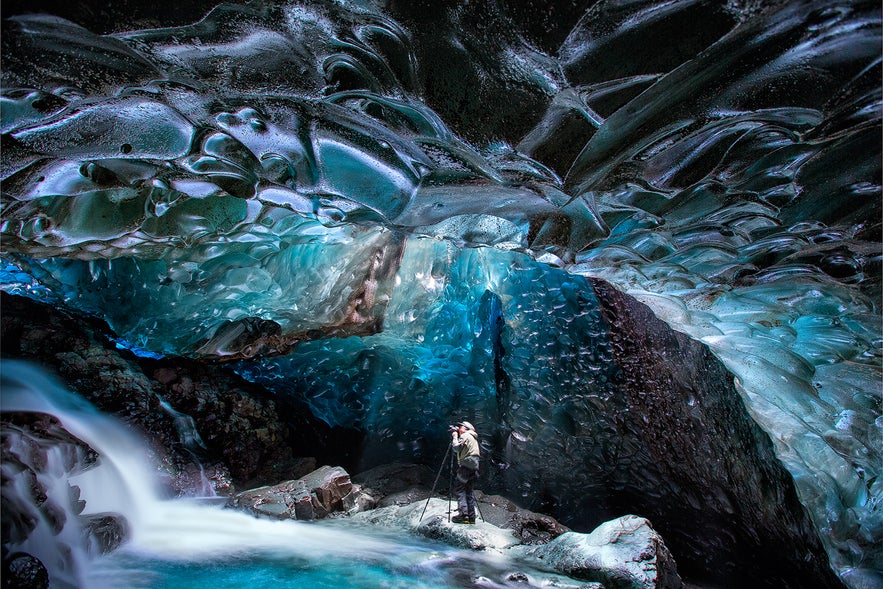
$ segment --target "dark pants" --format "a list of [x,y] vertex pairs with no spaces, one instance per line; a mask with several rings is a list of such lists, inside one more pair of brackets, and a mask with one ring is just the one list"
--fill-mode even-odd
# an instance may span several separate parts
[[457,471],[454,489],[457,496],[459,515],[465,517],[475,519],[475,507],[474,484],[478,474],[478,471],[463,466],[459,466]]

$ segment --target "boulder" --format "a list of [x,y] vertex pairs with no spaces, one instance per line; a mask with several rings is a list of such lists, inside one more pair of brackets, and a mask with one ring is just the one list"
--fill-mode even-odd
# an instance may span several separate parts
[[255,515],[268,517],[276,519],[291,519],[308,520],[317,519],[313,508],[311,494],[302,480],[297,479],[283,482],[275,485],[260,487],[241,492],[233,496],[228,504],[231,507],[249,512]]
[[512,530],[520,539],[522,544],[529,545],[545,543],[571,530],[549,515],[533,512],[522,508],[510,500],[499,495],[488,495],[476,490],[475,495],[481,517],[490,523],[503,528]]
[[[393,506],[404,506],[420,502],[421,504],[429,498],[435,475],[432,470],[424,465],[401,463],[394,463],[379,466],[355,476],[353,480],[361,485],[363,494],[374,499],[378,508]],[[480,517],[500,528],[512,530],[523,544],[535,544],[544,543],[570,530],[552,517],[523,509],[510,500],[498,495],[487,495],[477,490],[475,494],[480,512]]]
[[81,524],[84,530],[95,540],[98,550],[103,555],[116,549],[130,536],[129,522],[121,515],[114,513],[100,513],[80,517]]
[[22,552],[15,552],[4,559],[3,584],[4,589],[47,589],[49,585],[49,574],[41,561],[32,555]]
[[334,514],[356,511],[363,507],[359,501],[360,489],[352,484],[349,474],[342,467],[323,466],[299,479],[285,481],[276,485],[259,487],[239,493],[233,497],[229,503],[231,507],[244,510],[256,515],[282,519],[312,520],[324,518]]
[[474,550],[483,551],[487,550],[498,551],[510,548],[519,544],[519,540],[512,532],[479,520],[476,524],[470,525],[458,524],[450,522],[445,515],[433,515],[423,519],[416,529],[417,533],[430,539],[439,541],[449,545]]
[[407,505],[397,505],[384,507],[353,515],[353,520],[380,526],[402,529],[454,546],[476,550],[504,550],[520,544],[519,540],[512,532],[480,519],[476,524],[468,525],[448,522],[449,503],[447,499],[433,498],[426,501],[417,502]]
[[321,518],[335,512],[345,512],[355,508],[355,490],[348,473],[341,467],[323,466],[300,479],[310,491],[313,498],[313,505],[316,512],[316,517]]
[[677,572],[675,562],[660,536],[651,526],[649,520],[633,515],[626,515],[600,525],[589,534],[570,532],[561,535],[547,544],[525,549],[525,556],[536,558],[557,571],[568,576],[602,583],[607,589],[680,589],[684,586]]

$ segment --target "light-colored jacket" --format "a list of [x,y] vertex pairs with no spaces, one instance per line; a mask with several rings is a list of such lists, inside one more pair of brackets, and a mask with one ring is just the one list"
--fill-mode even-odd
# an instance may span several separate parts
[[477,433],[471,430],[467,430],[464,434],[454,437],[452,441],[452,445],[456,452],[458,465],[474,470],[478,470],[479,466],[480,451]]

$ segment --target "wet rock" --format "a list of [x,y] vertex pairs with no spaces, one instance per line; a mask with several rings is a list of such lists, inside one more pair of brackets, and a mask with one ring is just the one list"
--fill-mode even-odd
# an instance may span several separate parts
[[484,522],[468,525],[452,523],[443,515],[433,515],[424,519],[417,528],[416,532],[426,537],[452,545],[474,550],[502,550],[518,545],[518,540],[511,532]]
[[[394,507],[403,507],[418,503],[424,506],[429,497],[435,474],[427,466],[405,463],[395,463],[376,467],[352,477],[361,487],[361,496],[369,496],[375,499],[377,510],[374,517],[385,520],[387,516],[380,514],[396,512],[381,512],[379,508]],[[479,513],[479,519],[500,528],[512,531],[522,544],[535,544],[544,543],[571,530],[549,515],[538,513],[522,508],[512,501],[500,495],[489,495],[477,490],[475,494]]]
[[3,589],[49,589],[49,578],[47,570],[41,561],[32,555],[21,552],[15,552],[4,559],[3,584]]
[[414,502],[423,501],[430,497],[430,489],[424,487],[416,486],[405,490],[388,495],[379,500],[375,501],[374,507],[383,507],[401,505],[407,505]]
[[268,517],[276,519],[296,519],[307,520],[316,519],[310,494],[302,480],[290,480],[275,485],[256,488],[238,493],[232,499],[229,505],[234,508],[249,512],[255,515]]
[[476,491],[476,500],[482,518],[489,522],[502,528],[511,529],[520,539],[522,544],[540,544],[545,543],[569,531],[569,528],[561,524],[554,518],[548,515],[534,512],[522,508],[510,500],[499,495],[489,495]]
[[350,477],[342,467],[323,466],[302,478],[244,491],[235,495],[230,503],[231,507],[258,515],[279,519],[315,520],[353,510],[358,506],[357,501],[360,489],[352,484]]
[[81,517],[81,523],[84,529],[95,542],[100,553],[105,554],[116,549],[129,537],[130,531],[128,521],[122,516],[115,513],[103,513]]
[[[450,545],[472,550],[498,552],[519,558],[535,559],[566,576],[592,582],[585,587],[612,589],[679,589],[683,587],[673,558],[660,535],[654,531],[646,519],[630,515],[605,523],[590,534],[571,532],[550,518],[544,524],[558,536],[544,545],[530,546],[523,541],[522,532],[505,526],[516,517],[517,521],[542,521],[545,516],[527,511],[502,498],[483,495],[477,498],[482,506],[481,513],[492,513],[488,520],[480,516],[475,524],[457,524],[450,520],[450,511],[453,506],[448,500],[438,497],[405,505],[388,506],[353,515],[353,520],[379,526],[402,529]],[[528,536],[527,542],[538,542],[537,537]]]
[[69,484],[68,499],[74,513],[77,514],[81,514],[85,508],[86,502],[80,498],[81,494],[81,490],[79,486]]
[[680,589],[684,586],[678,574],[675,562],[660,536],[646,519],[632,515],[627,515],[603,524],[589,534],[570,532],[562,535],[547,544],[527,549],[524,555],[538,559],[567,576],[599,582],[611,589]]
[[176,460],[170,456],[164,456],[161,460],[161,478],[168,496],[185,496],[202,497],[221,496],[228,497],[236,493],[236,487],[233,482],[233,478],[228,466],[222,462],[209,462],[205,464]]
[[355,504],[355,491],[349,475],[345,470],[339,467],[324,466],[301,478],[313,497],[313,503],[318,519],[335,512],[347,511],[353,508]]
[[95,465],[99,455],[84,442],[69,433],[54,416],[36,412],[3,412],[2,444],[3,462],[16,461],[38,471],[46,468],[48,448],[52,448],[59,453],[62,461],[62,467],[73,474],[81,473]]
[[192,428],[186,436],[179,430],[167,432],[165,443],[177,458],[178,471],[187,473],[186,465],[195,463],[193,454],[204,462],[225,464],[235,483],[276,481],[294,477],[285,472],[271,473],[271,479],[260,472],[271,464],[283,464],[291,459],[291,450],[288,442],[289,432],[272,400],[259,398],[260,392],[234,375],[182,359],[171,361],[143,360],[142,364],[155,392],[175,413],[193,418]]
[[291,459],[285,466],[288,472],[292,473],[292,477],[299,478],[308,474],[314,471],[318,468],[317,459],[314,457],[300,457]]
[[501,528],[493,524],[480,520],[475,524],[456,524],[449,521],[448,515],[450,503],[446,499],[432,498],[427,501],[416,502],[408,505],[384,507],[353,515],[352,519],[374,525],[407,530],[450,545],[476,550],[502,550],[519,545],[519,540],[512,531]]
[[71,510],[71,506],[61,506],[51,499],[46,499],[38,508],[40,514],[40,518],[45,521],[52,533],[56,535],[60,534],[67,522],[68,516],[76,507]]
[[2,521],[2,538],[3,544],[24,542],[37,526],[38,520],[36,513],[30,506],[27,500],[13,493],[8,493],[5,485],[0,500],[0,521]]

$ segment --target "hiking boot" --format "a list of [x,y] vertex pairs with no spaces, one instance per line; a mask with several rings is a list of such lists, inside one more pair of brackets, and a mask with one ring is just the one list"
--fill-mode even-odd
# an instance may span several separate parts
[[475,519],[464,516],[457,515],[451,518],[452,523],[464,524],[475,524]]

